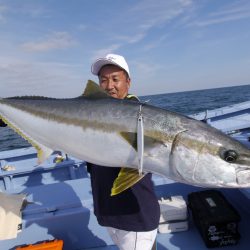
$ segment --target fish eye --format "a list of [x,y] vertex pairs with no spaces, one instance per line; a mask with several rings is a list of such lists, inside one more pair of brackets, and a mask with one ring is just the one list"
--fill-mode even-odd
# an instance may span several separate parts
[[228,162],[231,163],[235,162],[237,160],[238,156],[238,154],[233,150],[223,150],[223,151],[221,155],[222,159],[223,159]]

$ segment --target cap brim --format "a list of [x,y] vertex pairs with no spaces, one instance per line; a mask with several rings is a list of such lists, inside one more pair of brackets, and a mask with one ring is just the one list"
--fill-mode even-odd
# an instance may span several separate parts
[[108,64],[118,65],[112,61],[109,60],[105,58],[101,58],[99,59],[98,59],[94,62],[96,63],[93,63],[91,67],[91,71],[94,75],[98,75],[99,72],[102,67]]
[[115,63],[111,60],[109,60],[105,58],[101,58],[97,60],[96,61],[96,62],[92,64],[91,68],[91,72],[95,75],[98,75],[99,72],[102,67],[109,64],[115,65],[121,68],[118,64]]

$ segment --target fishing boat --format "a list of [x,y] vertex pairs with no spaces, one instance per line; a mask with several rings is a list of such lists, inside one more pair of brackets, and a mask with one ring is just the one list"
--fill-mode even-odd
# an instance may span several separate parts
[[[0,152],[0,188],[2,192],[10,194],[24,193],[28,202],[22,210],[22,221],[16,239],[0,240],[0,249],[5,250],[14,249],[27,246],[31,249],[40,243],[45,244],[43,250],[50,243],[60,239],[63,243],[63,249],[70,250],[90,249],[107,250],[118,249],[111,240],[105,228],[99,226],[93,212],[93,205],[89,175],[86,170],[85,162],[60,152],[55,152],[42,164],[38,166],[36,150],[32,147]],[[250,148],[250,101],[190,115],[190,117],[205,122],[238,140]],[[241,237],[238,243],[227,248],[232,250],[249,249],[250,222],[250,189],[218,189],[238,212],[241,218],[238,227]],[[184,231],[163,233],[157,233],[157,250],[170,249],[197,249],[202,250],[207,248],[192,217],[191,213],[188,209],[188,229]],[[159,199],[169,197],[182,196],[187,203],[187,198],[190,193],[206,190],[203,188],[182,184],[153,174],[153,181],[155,185],[155,191]],[[213,249],[221,249],[220,246]]]

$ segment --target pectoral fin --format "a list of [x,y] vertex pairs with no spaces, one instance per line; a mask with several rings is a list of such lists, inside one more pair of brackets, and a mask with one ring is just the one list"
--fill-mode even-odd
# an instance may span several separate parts
[[121,168],[120,172],[119,172],[118,176],[115,180],[111,191],[111,196],[117,195],[118,194],[131,187],[143,178],[146,175],[139,175],[138,170],[129,168]]
[[137,152],[137,133],[127,132],[120,132],[120,134],[123,138],[124,139],[127,141],[130,146],[132,146]]

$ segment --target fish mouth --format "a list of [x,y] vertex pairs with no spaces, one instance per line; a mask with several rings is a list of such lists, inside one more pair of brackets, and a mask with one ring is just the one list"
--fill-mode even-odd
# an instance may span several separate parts
[[240,168],[236,169],[236,182],[238,185],[238,187],[243,188],[250,188],[250,168]]

